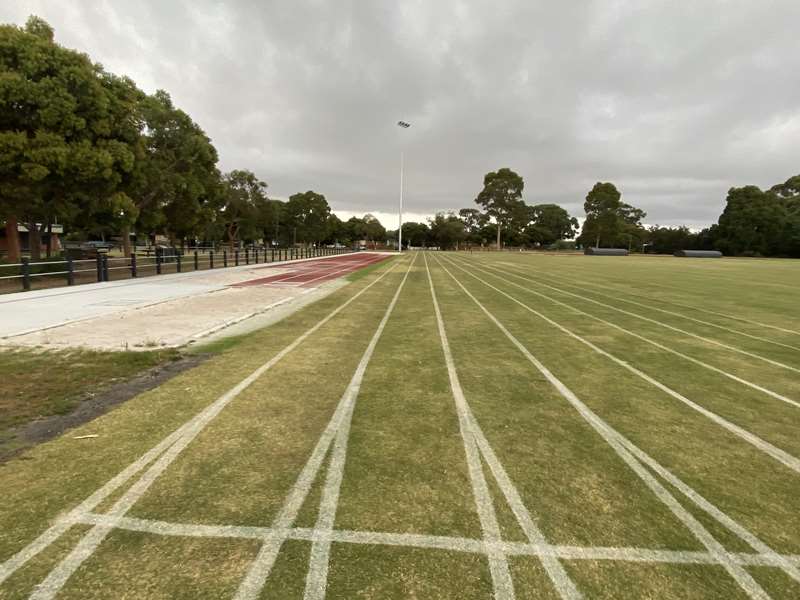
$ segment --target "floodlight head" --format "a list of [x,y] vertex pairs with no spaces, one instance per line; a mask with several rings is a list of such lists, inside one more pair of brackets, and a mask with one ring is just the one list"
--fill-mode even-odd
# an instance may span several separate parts
[[409,128],[410,126],[410,124],[404,121],[398,121],[397,125],[403,128]]

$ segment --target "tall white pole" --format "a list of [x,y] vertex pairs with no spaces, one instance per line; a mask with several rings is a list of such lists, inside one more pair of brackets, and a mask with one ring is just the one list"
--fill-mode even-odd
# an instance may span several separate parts
[[398,251],[402,253],[402,227],[403,221],[402,217],[403,209],[403,198],[404,176],[404,154],[401,150],[400,159],[400,188],[399,211],[398,243]]

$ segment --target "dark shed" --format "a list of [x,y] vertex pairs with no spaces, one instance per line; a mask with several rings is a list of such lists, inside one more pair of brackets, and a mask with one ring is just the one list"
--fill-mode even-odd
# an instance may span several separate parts
[[629,253],[627,249],[613,248],[605,248],[587,247],[584,251],[584,255],[607,256],[627,256]]
[[714,250],[679,250],[674,253],[674,256],[679,257],[711,258],[718,258],[722,257],[722,253],[718,251]]

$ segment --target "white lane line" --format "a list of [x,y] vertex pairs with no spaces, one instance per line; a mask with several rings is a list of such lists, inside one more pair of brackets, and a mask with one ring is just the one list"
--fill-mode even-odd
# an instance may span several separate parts
[[[243,380],[191,419],[135,463],[90,497],[95,499],[94,507],[140,470],[146,463],[122,478],[124,474],[147,456],[155,453],[151,460],[159,455],[155,450],[160,447],[163,453],[131,488],[117,501],[109,512],[115,516],[123,516],[127,511],[178,455],[223,408],[264,373],[395,268],[396,263],[377,278],[335,309]],[[111,530],[99,525],[88,532],[75,547],[48,575],[30,597],[39,600],[53,598],[72,574],[94,551]],[[37,540],[31,545],[37,553],[47,546]],[[58,537],[48,531],[44,535],[48,544]],[[17,560],[8,572],[6,577],[25,562]],[[27,561],[34,554],[26,548],[24,557]],[[115,486],[109,484],[119,480]]]
[[532,281],[527,278],[504,270],[492,267],[480,268],[471,263],[464,262],[463,264],[469,264],[478,270],[516,287],[545,299],[552,303],[562,306],[576,313],[587,317],[647,343],[681,358],[703,367],[788,404],[800,408],[800,402],[732,374],[714,366],[682,353],[669,347],[592,314],[586,312],[572,305],[568,304],[504,278],[487,270],[487,269],[515,277],[524,281]]
[[[288,531],[294,522],[299,511],[312,486],[329,448],[342,425],[350,416],[355,398],[348,385],[331,419],[319,439],[312,453],[294,484],[273,523],[273,529],[276,533],[266,536],[257,556],[251,565],[236,594],[235,599],[241,600],[258,598],[274,564],[283,542],[287,539],[283,532]],[[379,327],[379,332],[386,322],[414,262],[412,259]],[[371,341],[367,349],[374,346]]]
[[[473,495],[484,540],[492,544],[501,541],[501,534],[490,492],[482,468],[480,456],[470,423],[466,399],[460,384],[451,352],[428,264],[427,256],[423,254],[441,344],[448,374],[451,391],[457,410],[460,433],[464,447]],[[513,582],[506,557],[500,552],[490,552],[488,557],[494,597],[500,599],[511,599],[515,597]],[[556,588],[563,597],[577,598],[581,596],[557,560],[548,560],[543,563]],[[533,541],[541,543],[543,536],[534,536]]]
[[[311,528],[294,528],[278,530],[268,527],[225,525],[205,525],[176,523],[127,517],[116,518],[100,514],[88,513],[70,522],[68,526],[76,524],[102,525],[125,530],[164,536],[183,537],[263,540],[272,536],[280,535],[292,540],[311,541],[327,539],[333,542],[366,545],[380,545],[453,551],[477,554],[485,554],[489,551],[487,541],[463,537],[348,530],[319,531]],[[709,552],[652,549],[632,547],[608,547],[548,546],[543,549],[533,544],[521,542],[497,542],[497,550],[505,555],[528,556],[536,557],[546,555],[562,560],[593,560],[677,564],[699,564],[716,565],[720,563]],[[800,555],[778,555],[772,552],[765,554],[741,553],[730,553],[731,558],[739,564],[749,566],[782,566],[782,562],[793,565],[800,565]]]
[[693,333],[636,313],[631,312],[599,301],[552,286],[544,282],[530,278],[525,278],[533,282],[562,294],[572,296],[584,301],[593,303],[615,311],[656,325],[702,341],[767,363],[777,367],[800,373],[800,368],[794,367],[749,351],[745,350],[702,336]]
[[[340,269],[334,271],[326,270],[329,265],[317,266],[313,266],[293,275],[270,282],[268,283],[286,283],[293,279],[307,275],[310,273],[313,274],[318,271],[323,274],[308,281],[298,282],[291,282],[304,285],[322,278],[334,275],[350,269],[354,270],[376,262],[380,259],[370,257],[369,259],[358,261],[352,261],[346,266]],[[330,265],[334,267],[339,265]]]
[[750,597],[765,599],[770,597],[766,593],[747,571],[730,558],[726,550],[700,522],[680,504],[676,498],[618,441],[617,436],[621,436],[587,407],[565,384],[558,379],[515,337],[505,327],[494,315],[485,308],[437,258],[439,265],[502,332],[512,343],[556,389],[603,438],[617,454],[654,494],[691,532],[696,538],[720,563],[739,585]]
[[141,470],[154,460],[176,440],[185,429],[185,426],[175,431],[106,483],[69,512],[63,520],[54,524],[41,534],[31,543],[0,565],[0,584],[28,561],[55,541],[70,527],[68,523],[69,519],[81,514],[91,511]]
[[701,414],[735,435],[746,441],[764,453],[796,472],[800,474],[800,459],[777,447],[758,436],[724,418],[689,399],[633,366],[602,349],[507,293],[467,270],[454,262],[449,262],[486,286],[511,300],[520,306],[566,334],[639,377],[655,387]]
[[[800,335],[800,331],[785,328],[753,320],[730,314],[711,310],[692,305],[679,302],[672,300],[657,299],[641,294],[624,291],[628,294],[646,300],[655,301],[712,315],[761,327],[795,335]],[[619,292],[621,290],[592,282],[587,282],[587,284],[592,286]],[[524,268],[520,264],[505,262],[503,264],[519,268]],[[577,276],[585,277],[587,274],[579,272]]]
[[[333,530],[343,476],[353,411],[363,378],[376,346],[393,311],[417,256],[415,254],[404,276],[365,352],[341,400],[347,405],[347,410],[336,436],[320,504],[316,529],[324,531]],[[325,597],[331,542],[314,543],[312,546],[304,596],[308,600],[320,600]]]
[[[795,335],[800,335],[800,331],[785,328],[753,320],[730,314],[711,310],[696,306],[678,302],[671,300],[656,299],[640,294],[631,293],[633,296],[647,300],[656,301],[675,306],[701,312],[712,315],[761,327]],[[620,291],[609,286],[605,286],[591,282],[588,284],[612,291]]]
[[[756,550],[762,554],[774,556],[776,564],[780,564],[793,579],[800,582],[800,570],[787,563],[782,563],[778,554],[758,538],[724,513],[685,483],[625,438],[620,435],[619,441],[641,461],[678,489],[700,508],[706,512]],[[559,325],[555,324],[561,331],[567,331]],[[523,305],[528,310],[535,313],[530,307]],[[511,282],[507,282],[513,285],[518,285]],[[552,322],[548,319],[544,318],[548,322]]]
[[352,264],[334,272],[325,272],[321,275],[315,278],[305,282],[301,282],[305,285],[326,277],[330,277],[339,273],[346,272],[346,271],[355,272],[359,269],[382,261],[383,257],[379,258],[360,262],[354,265]]
[[[615,301],[619,301],[667,314],[742,336],[794,350],[800,352],[800,347],[795,346],[730,328],[719,324],[702,320],[680,313],[648,305],[628,299],[615,296],[599,292],[593,291],[592,293]],[[563,280],[564,276],[553,276],[542,272],[538,269],[534,268],[538,276],[555,278],[558,285],[564,285],[568,287],[581,289],[581,286],[585,286],[609,290],[619,292],[619,290],[584,280],[579,281],[580,285],[576,285],[576,283],[565,283],[558,280]],[[521,265],[505,263],[510,266],[523,269],[523,272],[528,273]],[[665,302],[662,300],[656,300],[644,297],[646,299],[655,302]],[[643,296],[636,294],[629,294],[641,298]],[[690,308],[698,310],[695,306]]]

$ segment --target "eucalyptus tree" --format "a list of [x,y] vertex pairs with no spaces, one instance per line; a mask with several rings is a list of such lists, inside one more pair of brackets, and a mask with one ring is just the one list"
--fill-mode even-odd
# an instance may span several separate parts
[[497,250],[501,248],[502,229],[507,228],[524,204],[522,200],[522,193],[524,186],[524,182],[521,176],[508,168],[502,168],[495,172],[491,172],[485,175],[483,188],[476,198],[475,202],[482,206],[487,215],[493,218],[497,224],[496,237]]

